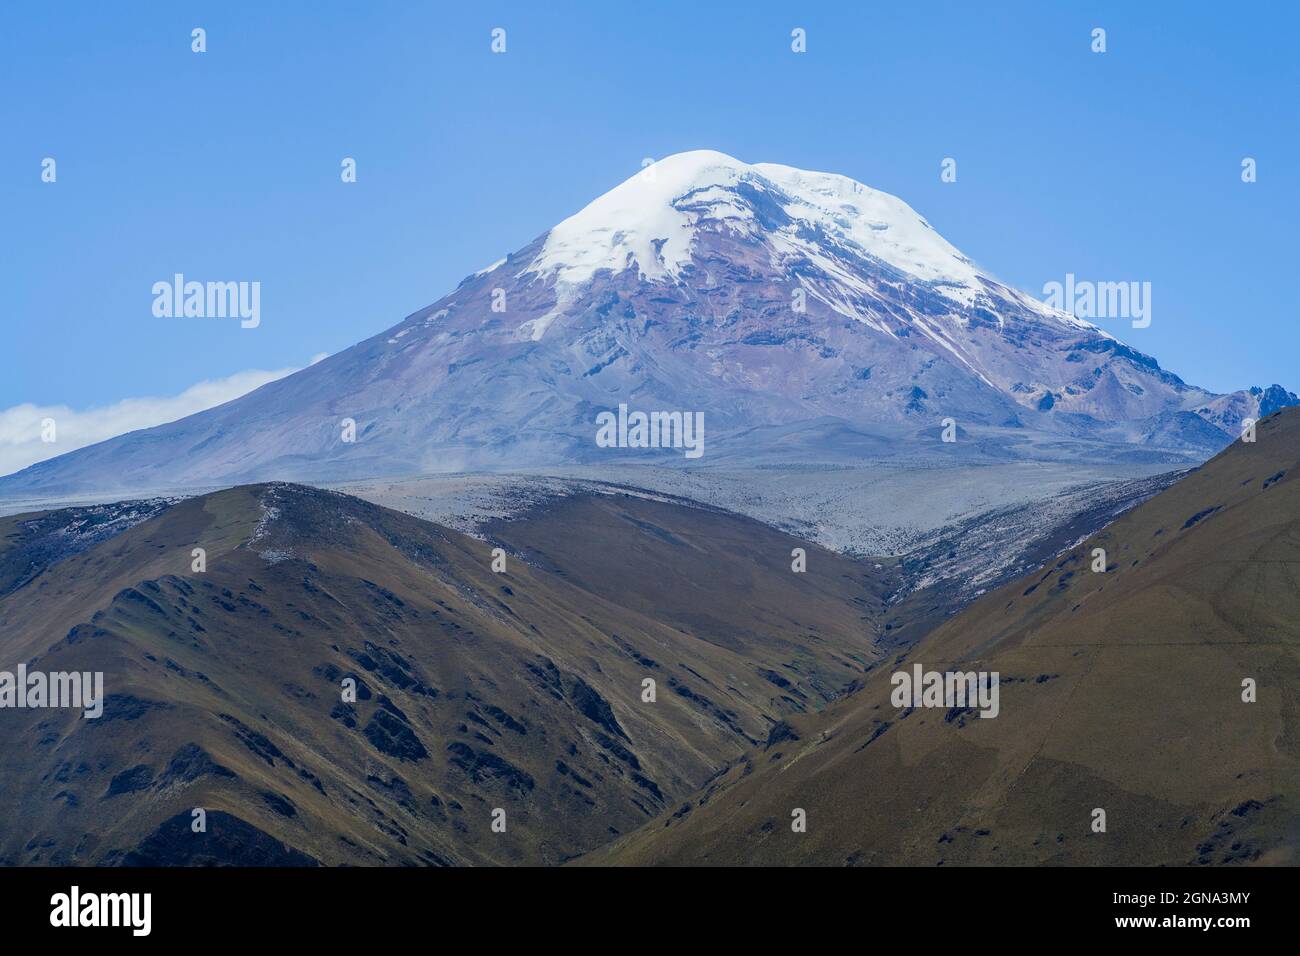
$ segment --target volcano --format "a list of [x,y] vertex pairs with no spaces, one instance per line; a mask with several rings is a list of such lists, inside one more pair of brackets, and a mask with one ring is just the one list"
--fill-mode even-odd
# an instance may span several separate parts
[[1011,288],[976,266],[903,201],[843,176],[746,162],[702,149],[655,162],[513,254],[463,280],[455,290],[379,335],[219,407],[38,463],[0,481],[0,496],[19,497],[90,492],[131,493],[270,480],[328,481],[471,470],[506,470],[611,460],[682,459],[680,449],[604,447],[596,441],[598,415],[620,407],[704,416],[708,450],[740,458],[787,454],[802,462],[882,457],[923,460],[939,455],[1201,461],[1239,435],[1244,418],[1258,418],[1298,400],[1281,386],[1220,395],[1192,386],[1104,330]]

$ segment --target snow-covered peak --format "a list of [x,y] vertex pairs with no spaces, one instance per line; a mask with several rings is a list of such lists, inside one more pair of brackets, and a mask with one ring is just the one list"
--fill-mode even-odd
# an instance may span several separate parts
[[553,228],[547,236],[544,247],[527,271],[554,277],[564,284],[581,284],[591,279],[600,268],[617,272],[634,265],[650,280],[677,275],[690,258],[695,226],[701,217],[697,211],[679,209],[677,201],[696,190],[706,186],[733,187],[749,167],[719,152],[703,150],[677,154],[651,164]]
[[978,289],[977,271],[968,259],[934,230],[927,221],[901,199],[838,174],[805,171],[784,165],[762,163],[752,168],[781,188],[793,200],[784,208],[792,217],[801,222],[820,226],[837,239],[846,240],[859,246],[867,253],[917,278],[929,281],[949,282]]
[[[837,174],[806,171],[777,164],[748,164],[717,151],[699,150],[675,154],[648,166],[551,230],[540,253],[525,271],[554,278],[564,285],[582,285],[603,268],[616,272],[635,267],[650,281],[676,277],[688,263],[700,227],[725,228],[766,238],[776,256],[805,256],[833,275],[843,271],[842,259],[867,254],[923,281],[941,282],[940,291],[967,303],[983,288],[973,265],[902,200]],[[770,199],[789,219],[782,226],[759,228],[760,203]]]

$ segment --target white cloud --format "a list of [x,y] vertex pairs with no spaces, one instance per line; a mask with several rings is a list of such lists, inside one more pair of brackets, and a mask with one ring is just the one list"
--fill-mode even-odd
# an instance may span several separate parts
[[[40,461],[132,431],[170,422],[235,399],[263,385],[299,370],[294,367],[271,371],[254,369],[240,372],[225,378],[199,382],[174,397],[150,398],[128,398],[104,407],[77,411],[65,405],[42,406],[26,403],[0,410],[0,476],[7,475]],[[46,419],[54,420],[57,442],[46,442],[41,439]],[[312,365],[328,356],[322,352],[311,360]]]

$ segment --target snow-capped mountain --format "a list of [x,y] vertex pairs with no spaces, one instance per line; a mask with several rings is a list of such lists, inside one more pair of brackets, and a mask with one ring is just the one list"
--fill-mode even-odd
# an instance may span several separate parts
[[[1107,332],[1002,284],[974,265],[903,201],[839,175],[742,162],[715,151],[676,154],[649,166],[514,254],[464,280],[457,289],[378,336],[216,409],[77,451],[0,480],[0,494],[220,484],[278,478],[321,480],[481,468],[528,467],[638,453],[597,445],[597,415],[618,409],[703,413],[709,447],[744,456],[785,444],[801,458],[838,458],[863,447],[894,456],[935,448],[944,418],[952,418],[967,446],[1002,456],[1060,454],[1106,442],[1135,445],[1144,454],[1203,456],[1236,437],[1242,418],[1297,399],[1280,387],[1219,396],[1191,386]],[[662,463],[672,452],[645,449]],[[355,441],[349,441],[345,419],[355,422]]]

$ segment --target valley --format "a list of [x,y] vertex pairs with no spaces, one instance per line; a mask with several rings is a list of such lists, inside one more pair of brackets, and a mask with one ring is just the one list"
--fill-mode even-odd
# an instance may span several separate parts
[[[1283,861],[1294,851],[1296,750],[1294,584],[1296,413],[1262,422],[1258,446],[1238,445],[1171,485],[1172,475],[1133,480],[1126,497],[1076,495],[1062,521],[1044,534],[1042,508],[1004,505],[964,529],[947,521],[906,558],[853,556],[723,508],[665,493],[570,477],[431,488],[422,482],[368,484],[367,492],[416,513],[422,500],[453,508],[462,530],[336,492],[285,483],[0,519],[0,645],[31,669],[102,671],[107,694],[98,720],[63,711],[0,709],[6,734],[37,743],[0,755],[8,821],[0,858],[9,863],[209,864],[914,863],[1188,862]],[[961,707],[938,711],[891,707],[889,675],[902,668],[998,670],[1002,702],[993,721]],[[1043,568],[1025,578],[1015,561],[981,579],[969,564],[1035,524],[1040,528],[1018,559]],[[1090,842],[1076,792],[1147,836]],[[807,812],[808,833],[781,835],[784,801]],[[1098,542],[1114,553],[1105,575],[1088,575],[1085,559]],[[1259,706],[1233,705],[1242,675],[1260,681]],[[900,828],[904,804],[921,796],[926,811]],[[206,813],[207,832],[190,832],[195,807]]]

